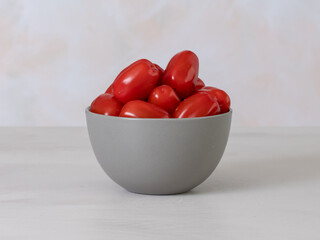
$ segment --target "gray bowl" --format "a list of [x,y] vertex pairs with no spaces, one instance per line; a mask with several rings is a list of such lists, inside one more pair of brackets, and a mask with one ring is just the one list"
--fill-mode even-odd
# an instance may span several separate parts
[[146,194],[176,194],[186,192],[197,186],[210,176],[218,164],[222,156],[226,146],[230,130],[232,111],[224,114],[213,116],[197,118],[175,119],[154,119],[126,118],[106,116],[93,113],[87,107],[86,112],[87,125],[92,147],[98,161],[103,169],[110,178],[124,188],[131,192]]

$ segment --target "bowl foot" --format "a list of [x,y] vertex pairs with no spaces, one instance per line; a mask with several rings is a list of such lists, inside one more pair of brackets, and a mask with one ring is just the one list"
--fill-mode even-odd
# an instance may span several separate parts
[[183,194],[188,192],[192,190],[192,189],[180,191],[174,192],[167,192],[169,193],[163,192],[150,192],[146,191],[148,192],[142,191],[134,191],[126,189],[124,190],[128,190],[127,191],[135,194],[146,195],[153,195],[157,196],[174,195]]

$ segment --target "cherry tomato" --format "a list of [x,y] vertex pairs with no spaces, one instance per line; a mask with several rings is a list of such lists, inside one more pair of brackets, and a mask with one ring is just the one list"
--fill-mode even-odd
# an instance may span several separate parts
[[189,51],[183,51],[178,53],[171,59],[166,68],[162,80],[162,85],[169,85],[176,91],[180,98],[185,98],[189,96],[193,92],[198,78],[199,62],[198,58],[193,52]]
[[164,72],[164,69],[162,68],[158,65],[154,63],[153,63],[156,68],[160,71],[160,76],[162,76]]
[[160,74],[160,76],[158,81],[156,85],[156,86],[160,86],[161,84],[162,78],[164,73],[164,69],[162,68],[158,65],[154,63],[153,63],[158,70],[159,70]]
[[111,94],[106,93],[99,95],[92,103],[90,109],[91,112],[104,115],[115,116],[119,116],[120,112],[122,108],[122,104]]
[[212,98],[208,93],[197,93],[187,98],[183,101],[180,104],[176,109],[172,116],[175,118],[188,118],[201,117],[218,114],[220,111],[219,105],[216,99]]
[[105,93],[108,93],[113,94],[113,82],[108,88]]
[[221,113],[225,113],[229,111],[231,102],[229,97],[227,93],[224,91],[220,89],[213,87],[205,86],[207,87],[205,87],[197,91],[200,92],[205,92],[209,94],[214,98],[216,98],[219,104]]
[[125,103],[134,100],[145,100],[148,96],[151,91],[155,86],[159,80],[160,74],[159,70],[149,61],[145,59],[141,59],[133,63],[122,71],[117,77],[113,83],[114,95],[120,102]]
[[196,83],[195,89],[196,91],[201,89],[201,88],[205,87],[205,85],[203,81],[202,81],[199,77]]
[[148,100],[148,102],[152,103],[162,108],[167,111],[167,112],[172,113],[180,103],[180,99],[179,98],[173,89],[173,88],[167,85],[162,85],[153,89],[150,94]]
[[122,109],[120,113],[120,117],[135,118],[170,118],[170,116],[168,112],[161,108],[155,105],[154,104],[139,100],[134,100],[125,104]]

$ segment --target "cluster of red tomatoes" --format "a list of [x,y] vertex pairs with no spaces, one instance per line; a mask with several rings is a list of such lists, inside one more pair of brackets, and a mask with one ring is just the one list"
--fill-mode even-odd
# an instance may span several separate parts
[[160,66],[145,59],[138,60],[121,71],[107,91],[96,98],[91,104],[90,111],[95,113],[112,116],[135,118],[189,118],[209,116],[228,112],[230,107],[230,98],[224,91],[213,87],[205,86],[204,82],[198,77],[199,63],[198,57],[192,51],[183,51],[176,54],[170,61],[164,71]]

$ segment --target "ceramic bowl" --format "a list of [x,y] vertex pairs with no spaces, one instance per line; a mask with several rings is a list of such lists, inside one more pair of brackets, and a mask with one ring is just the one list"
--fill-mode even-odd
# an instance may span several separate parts
[[101,115],[90,112],[88,107],[86,110],[86,117],[88,130],[92,147],[96,157],[99,163],[108,176],[115,182],[130,192],[145,194],[176,194],[186,192],[197,186],[210,176],[218,164],[224,152],[228,139],[231,124],[232,110],[227,113],[208,117],[177,119],[158,119],[124,118]]

